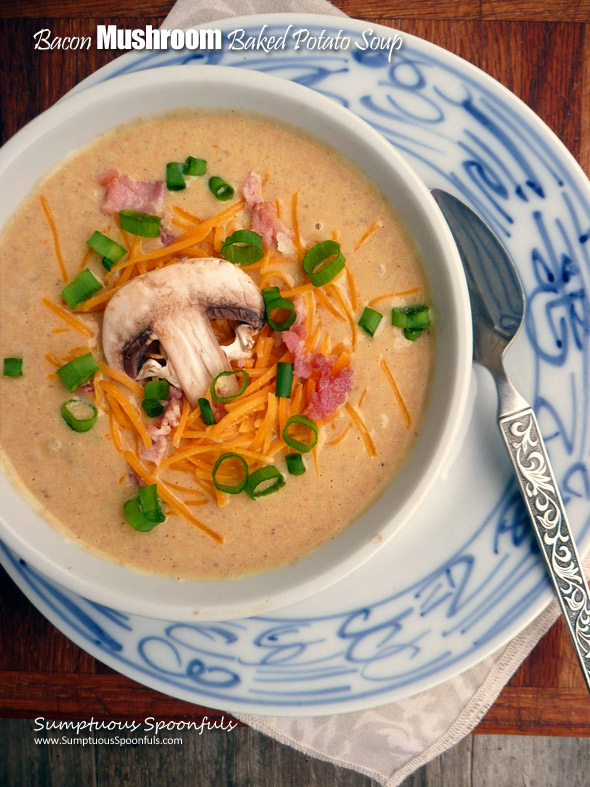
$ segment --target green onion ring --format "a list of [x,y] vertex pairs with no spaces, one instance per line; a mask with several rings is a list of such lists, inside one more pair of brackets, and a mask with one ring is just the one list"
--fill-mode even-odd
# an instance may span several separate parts
[[142,532],[147,532],[153,529],[157,525],[165,521],[165,517],[161,509],[157,495],[157,485],[139,487],[138,496],[125,502],[124,507],[124,516],[128,523],[136,530]]
[[189,176],[201,176],[205,174],[207,170],[207,163],[205,159],[196,158],[192,156],[188,156],[184,164],[183,169],[184,175]]
[[184,190],[186,188],[186,184],[184,176],[184,165],[179,162],[169,162],[166,166],[166,182],[167,190],[176,191]]
[[[96,422],[98,415],[98,411],[96,407],[86,400],[73,398],[68,400],[62,405],[61,412],[62,417],[66,424],[75,432],[82,433],[89,431]],[[85,418],[78,418],[72,412],[71,408],[76,405],[81,405],[89,408],[91,415]]]
[[264,255],[262,237],[258,234],[249,230],[238,230],[226,238],[221,248],[221,253],[228,261],[241,266],[247,266],[260,260]]
[[120,211],[119,214],[121,229],[138,236],[143,237],[159,237],[161,233],[160,228],[161,217],[130,209]]
[[216,176],[210,178],[208,183],[210,191],[217,200],[225,202],[233,198],[234,194],[234,188],[221,178]]
[[[245,489],[249,479],[249,472],[247,463],[243,457],[236,453],[229,452],[220,456],[213,467],[212,476],[213,482],[216,489],[229,494],[238,494]],[[216,474],[221,464],[225,461],[232,458],[239,460],[242,464],[244,469],[244,476],[243,480],[234,485],[226,484],[217,481]]]
[[61,291],[60,296],[73,311],[80,303],[88,299],[96,292],[102,289],[102,285],[91,272],[87,267],[82,271]]
[[306,472],[306,468],[302,457],[300,453],[293,453],[285,456],[287,467],[290,474],[296,476],[302,475]]
[[[275,466],[270,465],[260,468],[250,475],[246,488],[246,492],[253,500],[275,493],[286,484],[284,477]],[[264,482],[275,478],[274,482],[260,491],[257,491],[257,487]]]
[[[333,280],[337,275],[345,267],[345,259],[341,251],[340,245],[336,241],[330,240],[326,240],[313,246],[305,255],[303,261],[303,270],[308,276],[312,284],[316,287],[322,286]],[[323,265],[330,257],[334,257],[334,259]]]
[[198,401],[201,417],[205,425],[214,425],[216,422],[214,414],[212,410],[210,402],[205,398],[200,398]]
[[[291,447],[302,453],[307,453],[316,445],[318,437],[318,427],[314,422],[302,415],[293,415],[288,420],[283,430],[283,440]],[[289,436],[288,431],[289,427],[293,424],[298,424],[310,429],[313,435],[310,443],[303,443]]]
[[10,357],[6,357],[3,361],[3,375],[9,377],[17,377],[22,376],[23,372],[22,373],[23,360],[22,358]]
[[158,417],[164,413],[165,407],[158,399],[154,398],[146,398],[142,401],[141,405],[143,409],[150,418],[154,418]]
[[370,336],[374,336],[377,329],[383,318],[383,315],[379,312],[369,307],[365,307],[361,316],[357,324],[364,329]]
[[102,257],[102,263],[105,268],[110,271],[113,265],[119,262],[127,252],[125,248],[99,231],[95,231],[86,243],[91,248]]
[[165,518],[161,509],[157,491],[157,484],[139,486],[138,491],[139,504],[147,520],[159,523],[163,522]]
[[70,393],[74,392],[83,384],[87,382],[100,369],[91,353],[87,353],[76,358],[57,369],[57,374]]
[[412,341],[418,338],[422,332],[430,327],[430,308],[423,304],[415,306],[395,307],[392,310],[392,326],[401,328],[406,339]]
[[161,379],[146,381],[143,393],[145,399],[152,399],[165,400],[169,398],[170,392],[170,384],[167,380]]
[[[282,297],[278,297],[265,304],[266,318],[269,325],[274,331],[285,331],[296,321],[296,313],[295,308],[292,302]],[[275,321],[271,316],[274,311],[279,309],[288,311],[289,313],[287,317],[282,321]]]
[[265,305],[270,303],[275,300],[281,298],[279,287],[275,286],[271,286],[262,289],[262,294]]
[[277,365],[276,390],[276,395],[277,397],[290,399],[291,395],[293,380],[293,374],[294,364],[286,362],[278,362]]
[[[210,385],[210,393],[211,397],[214,402],[223,403],[231,401],[244,393],[249,383],[250,378],[248,373],[244,369],[240,369],[233,371],[225,371],[218,374]],[[243,381],[239,390],[236,394],[225,397],[219,395],[216,391],[216,384],[221,377],[234,375],[241,374],[243,377]]]

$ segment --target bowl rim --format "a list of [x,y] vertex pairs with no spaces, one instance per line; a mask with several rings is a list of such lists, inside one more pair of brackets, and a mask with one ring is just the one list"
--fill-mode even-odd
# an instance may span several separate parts
[[[98,584],[40,551],[4,518],[4,503],[0,504],[0,536],[18,555],[52,580],[91,600],[134,614],[171,620],[195,620],[195,606],[199,607],[199,620],[233,619],[266,613],[310,597],[348,575],[384,546],[409,519],[441,473],[461,434],[470,385],[472,360],[471,317],[467,288],[459,255],[446,222],[424,183],[391,144],[367,123],[331,99],[304,86],[274,75],[226,66],[200,65],[189,69],[182,66],[167,66],[118,76],[74,94],[47,109],[18,132],[0,150],[0,180],[11,162],[50,131],[68,122],[100,101],[124,96],[135,89],[173,84],[174,88],[205,83],[251,91],[261,91],[301,103],[333,124],[352,129],[361,145],[371,148],[371,155],[380,156],[401,176],[412,197],[419,200],[426,220],[439,246],[447,268],[454,276],[447,276],[456,308],[453,315],[457,328],[456,363],[450,383],[449,399],[453,404],[435,442],[435,448],[425,470],[397,513],[379,533],[380,538],[373,537],[358,547],[353,554],[340,559],[329,568],[303,578],[285,590],[275,589],[270,597],[268,587],[243,600],[239,585],[254,578],[279,576],[281,572],[289,572],[290,564],[265,572],[223,582],[236,583],[236,603],[210,602],[204,609],[193,596],[183,605],[160,598],[130,598],[121,590]],[[74,547],[104,565],[105,572],[117,564],[68,540]],[[39,515],[29,495],[9,482],[33,512]],[[215,584],[216,580],[180,580],[184,585]],[[148,581],[155,576],[125,568],[127,572]],[[46,525],[63,541],[64,537],[45,518]],[[36,186],[36,182],[28,190],[29,195]],[[296,562],[300,565],[306,561],[305,557]],[[175,585],[179,580],[166,579]],[[155,117],[150,111],[145,117]]]

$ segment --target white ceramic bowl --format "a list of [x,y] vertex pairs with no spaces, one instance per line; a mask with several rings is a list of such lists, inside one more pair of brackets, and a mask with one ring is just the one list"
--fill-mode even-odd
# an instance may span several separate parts
[[0,150],[0,227],[45,174],[74,152],[117,125],[181,108],[231,109],[261,113],[301,129],[325,141],[359,167],[378,186],[394,206],[415,241],[430,278],[436,316],[437,352],[430,401],[425,421],[409,460],[384,494],[340,536],[304,558],[276,570],[231,581],[182,581],[135,572],[96,556],[58,534],[2,474],[0,478],[0,537],[22,558],[55,581],[92,600],[132,613],[173,620],[230,619],[262,614],[313,595],[350,573],[377,552],[410,517],[446,464],[460,434],[469,385],[471,362],[471,326],[468,296],[460,260],[449,230],[425,186],[386,140],[360,119],[323,95],[289,81],[253,71],[215,66],[188,68],[172,66],[117,77],[83,91],[55,105],[24,128]]

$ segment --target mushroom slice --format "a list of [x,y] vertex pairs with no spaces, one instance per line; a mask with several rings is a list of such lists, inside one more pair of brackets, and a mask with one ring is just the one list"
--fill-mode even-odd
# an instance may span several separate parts
[[[108,364],[135,380],[153,376],[166,379],[184,391],[194,408],[218,373],[231,370],[229,360],[248,356],[254,343],[254,336],[264,325],[264,304],[260,291],[246,272],[229,262],[211,257],[195,261],[183,261],[135,278],[121,288],[110,301],[105,311],[103,326],[103,350]],[[225,347],[219,345],[209,320],[216,317],[237,321],[235,342]],[[221,379],[217,389],[221,395],[228,396],[237,391],[239,385],[232,375]],[[160,357],[149,351],[158,342]]]

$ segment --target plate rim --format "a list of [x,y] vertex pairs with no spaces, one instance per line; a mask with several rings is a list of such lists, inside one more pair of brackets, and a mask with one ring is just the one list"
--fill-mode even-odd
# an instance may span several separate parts
[[[571,174],[576,174],[578,187],[582,186],[590,195],[590,185],[588,177],[569,150],[546,123],[527,105],[507,88],[484,71],[455,54],[429,41],[398,30],[404,38],[414,41],[417,47],[432,47],[438,56],[447,59],[460,70],[466,69],[478,78],[483,80],[486,87],[506,98],[515,105],[538,130],[542,134],[549,136],[550,146],[558,149],[561,159],[566,161]],[[515,626],[492,647],[487,647],[484,654],[464,659],[459,669],[451,669],[448,675],[443,668],[443,677],[432,680],[427,685],[415,688],[410,691],[393,692],[380,702],[369,704],[347,700],[347,708],[330,708],[325,704],[312,709],[306,706],[298,714],[294,708],[287,709],[286,715],[322,715],[374,707],[413,695],[438,684],[468,669],[481,661],[519,633],[546,608],[553,596],[548,588],[528,607],[525,621]],[[223,26],[230,22],[254,25],[262,19],[266,23],[279,23],[288,19],[308,19],[334,27],[339,20],[361,32],[369,27],[390,34],[394,29],[373,23],[344,17],[295,13],[287,14],[257,15],[227,18],[207,23],[207,26]],[[115,63],[120,64],[123,59],[129,60],[142,57],[141,53],[128,53],[116,59],[82,81],[72,90],[83,89],[83,84],[97,75],[113,68]],[[85,642],[80,646],[104,662],[109,663],[104,652],[94,653]],[[151,686],[156,689],[186,700],[186,695],[171,692],[169,687]],[[262,715],[277,715],[280,711],[276,705],[269,711],[256,711]],[[590,535],[586,536],[583,552],[587,552],[590,545]],[[120,667],[116,661],[112,666],[121,673]],[[143,675],[139,681],[149,686]],[[196,702],[200,700],[188,698],[188,702]],[[66,635],[75,641],[75,636]],[[52,623],[52,618],[45,614]]]

